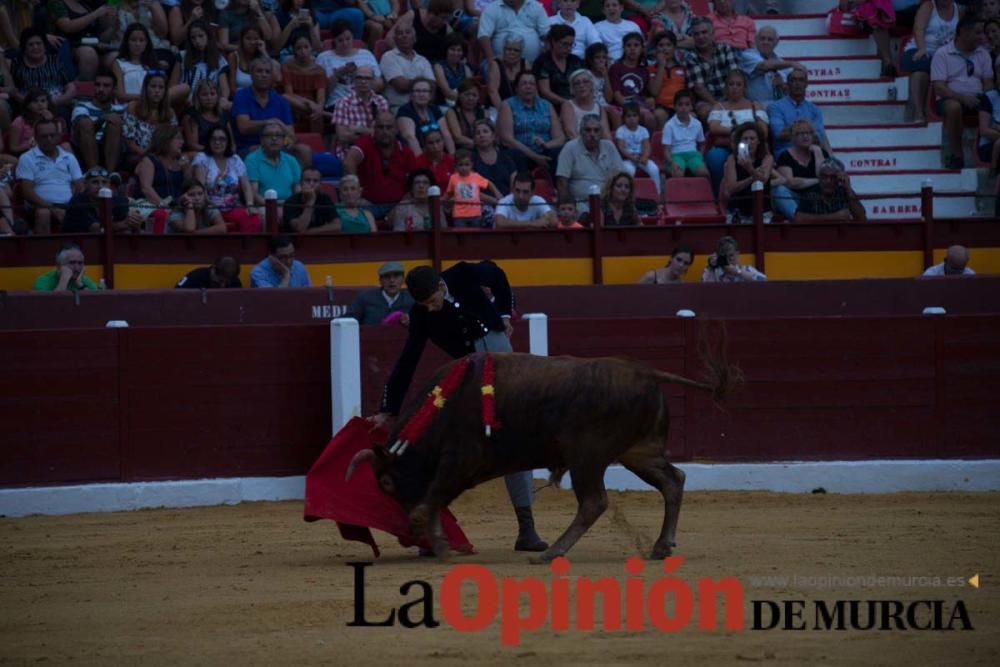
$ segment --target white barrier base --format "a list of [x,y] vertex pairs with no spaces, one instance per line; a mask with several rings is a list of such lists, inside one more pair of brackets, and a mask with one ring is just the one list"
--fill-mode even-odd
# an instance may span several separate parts
[[[909,491],[958,491],[969,492],[1000,491],[1000,460],[869,460],[865,461],[791,462],[753,464],[683,464],[678,466],[687,474],[685,491],[731,490],[806,493],[822,487],[828,493],[885,493]],[[262,478],[232,478],[152,482],[91,484],[67,486],[0,489],[0,516],[15,517],[37,514],[52,515],[162,508],[178,508],[232,504],[254,501],[300,500],[304,498],[305,481],[303,476]],[[605,480],[608,490],[635,490],[652,491],[650,487],[618,464],[607,469]],[[535,478],[548,479],[548,470],[535,470]],[[568,487],[571,481],[568,475],[562,483]]]

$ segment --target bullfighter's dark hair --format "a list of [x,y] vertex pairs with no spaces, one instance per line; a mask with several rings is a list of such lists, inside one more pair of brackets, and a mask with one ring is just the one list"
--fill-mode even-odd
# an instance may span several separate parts
[[411,270],[406,277],[406,285],[408,290],[414,301],[419,303],[427,300],[438,290],[441,278],[438,272],[430,266],[420,266]]

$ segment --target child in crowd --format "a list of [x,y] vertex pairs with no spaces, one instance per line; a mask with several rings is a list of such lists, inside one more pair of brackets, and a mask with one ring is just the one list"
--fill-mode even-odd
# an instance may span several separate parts
[[602,42],[589,45],[585,52],[585,60],[586,68],[594,82],[594,102],[602,107],[607,106],[613,97],[608,74],[609,64],[608,48]]
[[609,75],[614,96],[614,104],[622,106],[628,103],[635,103],[639,108],[643,126],[656,130],[655,117],[652,112],[654,101],[648,86],[650,73],[646,62],[644,42],[641,33],[630,33],[623,38],[623,57],[610,68]]
[[452,214],[453,228],[478,228],[482,226],[482,203],[495,204],[502,195],[491,182],[473,170],[473,153],[466,149],[460,149],[456,151],[455,161],[456,173],[452,174],[448,182],[444,200],[454,202]]
[[664,126],[662,137],[665,157],[664,170],[666,177],[681,177],[688,173],[697,176],[708,177],[709,173],[702,156],[705,138],[701,122],[691,116],[694,106],[694,93],[688,89],[683,89],[675,95],[674,102],[675,114]]
[[[29,150],[35,145],[34,136],[34,124],[42,119],[49,120],[54,119],[53,107],[50,96],[46,91],[39,88],[32,88],[26,93],[23,104],[23,113],[12,121],[10,128],[8,152],[13,155],[19,155]],[[61,136],[66,137],[66,127],[64,122],[60,117],[55,117]],[[72,152],[70,145],[64,141],[61,145],[66,150]]]
[[228,112],[222,110],[220,97],[217,85],[210,80],[204,79],[197,85],[193,98],[193,105],[184,116],[182,126],[187,151],[195,153],[208,150],[209,146],[208,139],[213,129],[220,128],[229,133],[230,116]]
[[227,229],[221,214],[216,208],[209,207],[207,195],[204,187],[201,182],[193,178],[188,178],[182,185],[181,194],[176,203],[176,208],[169,215],[166,229],[167,233],[226,233]]
[[615,62],[621,59],[623,52],[623,39],[630,33],[642,34],[641,28],[634,22],[622,18],[623,5],[621,0],[604,0],[603,10],[606,20],[595,23],[595,29],[608,50],[609,57]]
[[585,227],[578,221],[578,213],[576,203],[570,198],[559,198],[557,209],[557,223],[556,228],[561,229],[581,229]]
[[640,125],[641,112],[639,106],[633,102],[624,104],[623,111],[624,123],[615,132],[615,143],[622,157],[625,170],[631,175],[635,175],[637,168],[642,169],[653,180],[659,195],[661,189],[660,172],[654,161],[650,159],[651,153],[650,134],[648,130]]
[[118,102],[129,102],[139,98],[143,81],[148,71],[158,69],[158,64],[148,31],[144,25],[135,23],[128,26],[123,35],[120,47],[118,52],[119,56],[112,65],[112,70],[116,76],[117,82],[115,94]]
[[209,39],[209,25],[201,20],[195,20],[189,24],[185,46],[180,59],[173,69],[171,76],[171,85],[187,84],[189,91],[189,95],[193,95],[201,80],[207,79],[217,84],[220,95],[220,103],[225,111],[231,107],[231,94],[227,60],[219,52],[215,39]]
[[649,92],[654,96],[655,102],[654,113],[657,127],[662,127],[674,113],[674,98],[677,92],[686,87],[686,67],[676,60],[676,49],[677,37],[671,32],[663,32],[654,37],[655,63],[649,65],[650,80],[649,85]]

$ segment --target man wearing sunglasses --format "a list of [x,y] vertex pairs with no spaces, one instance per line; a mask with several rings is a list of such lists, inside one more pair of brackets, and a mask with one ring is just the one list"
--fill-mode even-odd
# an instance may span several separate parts
[[985,100],[983,92],[994,88],[994,72],[989,52],[981,46],[984,35],[984,21],[974,16],[967,16],[958,21],[954,41],[936,50],[931,62],[931,79],[936,97],[936,110],[944,119],[944,125],[951,155],[946,164],[947,169],[960,169],[964,167],[962,137],[965,117],[978,117],[979,108]]
[[[111,187],[110,174],[105,168],[98,166],[89,169],[84,178],[84,191],[73,196],[67,206],[67,211],[62,226],[62,233],[99,233],[102,229],[100,218],[100,201],[99,194],[102,189]],[[112,227],[116,233],[142,233],[144,218],[137,210],[130,211],[126,197],[115,196],[112,200]]]

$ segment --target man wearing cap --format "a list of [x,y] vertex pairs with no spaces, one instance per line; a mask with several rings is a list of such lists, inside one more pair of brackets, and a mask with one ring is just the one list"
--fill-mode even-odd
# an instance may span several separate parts
[[[62,226],[62,232],[71,234],[94,233],[101,231],[100,212],[100,199],[99,194],[102,189],[110,188],[110,174],[105,168],[98,166],[88,170],[84,176],[84,191],[73,196],[66,207],[67,211]],[[129,211],[128,200],[121,196],[113,196],[112,201],[112,229],[118,233],[141,233],[143,229],[143,217],[137,210]]]
[[415,301],[407,291],[402,290],[404,271],[402,263],[395,261],[390,261],[381,265],[378,271],[380,287],[368,289],[359,293],[345,316],[354,318],[362,325],[374,325],[381,324],[393,313],[401,313],[398,320],[404,327],[409,325],[409,312]]
[[[513,293],[504,271],[491,260],[477,263],[460,262],[440,273],[429,266],[416,267],[407,274],[406,285],[415,304],[411,310],[406,343],[385,386],[380,412],[370,418],[376,427],[387,425],[391,417],[398,414],[428,339],[451,357],[458,358],[474,352],[513,352],[509,339],[512,332],[511,319],[514,307]],[[518,534],[514,546],[516,551],[543,551],[549,547],[535,532],[532,510],[534,492],[531,470],[507,475],[505,481],[518,523]]]

